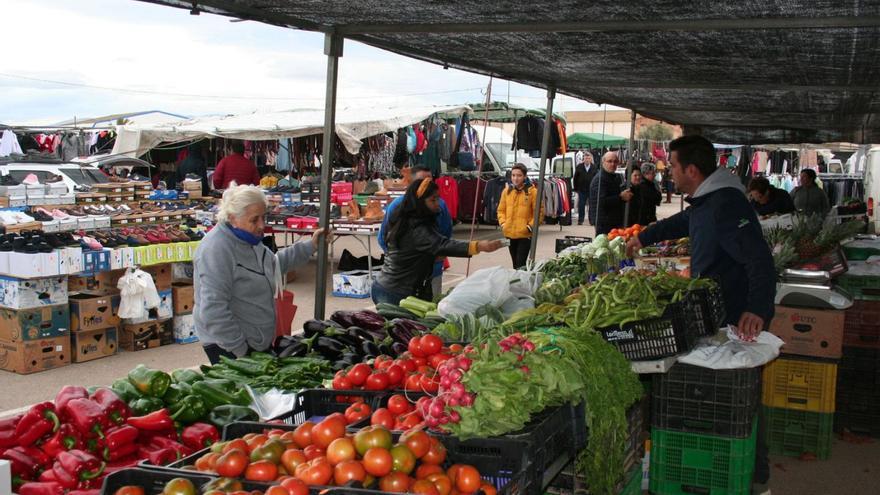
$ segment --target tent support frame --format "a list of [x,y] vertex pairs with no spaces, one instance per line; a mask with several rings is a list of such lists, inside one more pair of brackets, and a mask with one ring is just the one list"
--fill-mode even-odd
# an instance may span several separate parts
[[547,165],[549,152],[551,127],[553,124],[553,107],[556,91],[554,87],[547,88],[547,106],[545,123],[543,133],[539,174],[536,203],[533,220],[533,230],[530,243],[530,247],[529,260],[534,264],[541,220],[541,209],[544,187],[545,170]]

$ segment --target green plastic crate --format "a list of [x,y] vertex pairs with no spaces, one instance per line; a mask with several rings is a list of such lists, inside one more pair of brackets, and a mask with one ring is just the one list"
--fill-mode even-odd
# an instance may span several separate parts
[[766,423],[766,440],[770,454],[798,457],[806,453],[814,453],[818,459],[826,459],[830,458],[833,430],[833,413],[819,413],[778,408],[764,407],[764,415]]
[[758,420],[754,420],[750,437],[742,439],[690,433],[653,428],[652,435],[650,477],[650,492],[659,495],[686,494],[699,493],[709,495],[750,495],[755,459]]
[[629,480],[619,493],[619,495],[642,495],[642,467],[640,462],[632,468],[632,471],[629,475]]
[[355,194],[354,199],[360,207],[366,207],[368,203],[370,198],[373,195],[367,194]]

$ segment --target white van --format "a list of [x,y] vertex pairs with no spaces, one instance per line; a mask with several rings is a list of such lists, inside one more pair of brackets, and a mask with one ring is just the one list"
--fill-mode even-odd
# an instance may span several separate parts
[[[540,167],[540,158],[532,158],[522,150],[512,151],[513,136],[502,129],[497,127],[478,125],[472,125],[481,140],[484,140],[484,155],[490,162],[493,170],[500,175],[506,175],[515,163],[523,161],[527,168],[529,178],[538,179]],[[545,174],[556,174],[568,178],[573,177],[576,152],[569,152],[564,155],[556,155],[550,160]],[[483,171],[487,171],[487,166],[484,162]]]

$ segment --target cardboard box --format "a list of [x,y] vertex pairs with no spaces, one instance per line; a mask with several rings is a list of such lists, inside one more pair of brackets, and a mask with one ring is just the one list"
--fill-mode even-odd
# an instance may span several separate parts
[[141,323],[156,319],[170,319],[173,315],[173,294],[171,289],[167,290],[162,290],[158,291],[160,302],[158,308],[150,308],[144,307],[144,316],[142,317],[125,319],[124,322],[128,324]]
[[194,303],[194,285],[187,283],[174,283],[172,287],[173,311],[174,315],[193,313]]
[[119,335],[119,348],[129,351],[137,351],[169,344],[173,342],[173,333],[170,319],[164,320],[153,319],[145,322],[134,324],[124,324]]
[[780,306],[776,305],[775,315],[770,324],[770,331],[785,342],[781,350],[781,353],[828,358],[839,358],[842,354],[843,331],[845,322],[845,311],[829,310],[818,310]]
[[21,279],[6,277],[0,277],[0,307],[16,309],[23,309],[64,304],[68,304],[68,283],[66,275],[47,278],[35,279]]
[[146,272],[152,275],[156,287],[158,291],[170,290],[172,287],[172,264],[164,263],[141,268]]
[[[364,270],[355,270],[333,274],[333,295],[340,296],[363,298],[369,297],[371,292],[371,282],[368,271]],[[376,278],[374,273],[373,278]]]
[[36,278],[44,276],[43,258],[37,253],[32,254],[16,252],[9,252],[9,268],[6,273],[12,277],[27,278]]
[[70,340],[69,335],[31,341],[15,342],[0,341],[0,369],[11,371],[21,374],[28,374],[56,368],[70,364]]
[[[75,274],[83,271],[83,266],[82,247],[65,247],[63,250],[63,255],[60,256],[60,263],[63,268],[66,261],[67,274]],[[63,275],[66,272],[62,272]]]
[[175,343],[183,344],[195,342],[199,340],[195,330],[194,319],[194,314],[182,314],[180,315],[175,315],[173,319],[173,335]]
[[0,340],[12,342],[36,340],[68,335],[70,330],[70,318],[69,307],[65,304],[18,310],[8,309],[0,309]]
[[70,337],[71,343],[71,354],[72,362],[76,363],[85,362],[116,354],[118,345],[118,331],[117,327],[111,327],[109,328],[99,329],[72,333]]
[[172,265],[172,277],[174,282],[188,282],[192,283],[193,277],[193,266],[191,262],[178,262],[173,264]]
[[68,279],[68,287],[70,292],[89,292],[93,294],[115,294],[119,293],[117,286],[119,280],[125,273],[124,269],[96,273],[89,275],[70,276]]
[[117,314],[120,300],[119,296],[78,293],[69,296],[70,306],[70,330],[74,332],[104,329],[110,327],[119,326],[120,320]]

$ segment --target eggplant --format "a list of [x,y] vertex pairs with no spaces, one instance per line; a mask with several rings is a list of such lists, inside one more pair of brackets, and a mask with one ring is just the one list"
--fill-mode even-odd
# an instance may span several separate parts
[[329,325],[322,321],[313,319],[310,319],[304,323],[303,328],[305,337],[310,338],[314,336],[323,332]]
[[319,336],[312,346],[312,350],[319,353],[327,359],[332,361],[339,359],[346,350],[348,350],[347,346],[341,342],[332,338],[324,336]]
[[399,356],[408,351],[408,346],[402,343],[398,342],[394,342],[391,347],[393,351],[392,355],[397,356]]
[[382,343],[378,346],[381,353],[381,354],[395,356],[396,354],[393,349],[393,348],[392,344],[388,343]]
[[357,338],[362,341],[370,341],[374,340],[374,336],[369,332],[357,326],[352,326],[347,329],[346,333]]
[[364,355],[377,355],[381,354],[379,347],[375,343],[368,341],[363,341],[360,348]]
[[342,326],[343,328],[347,328],[351,326],[356,326],[353,319],[354,311],[349,311],[339,310],[331,314],[330,319],[335,322]]
[[362,341],[360,338],[350,335],[344,330],[332,328],[328,328],[324,330],[323,335],[334,339],[344,344],[348,347],[354,349],[358,349],[361,345]]
[[384,330],[384,326],[386,322],[385,318],[378,313],[367,310],[359,310],[361,311],[356,311],[351,315],[351,319],[354,325],[365,329],[372,332],[380,332]]
[[307,354],[309,350],[309,346],[305,343],[300,341],[288,346],[281,351],[278,356],[281,358],[288,357],[303,357]]

